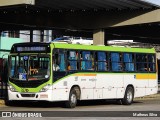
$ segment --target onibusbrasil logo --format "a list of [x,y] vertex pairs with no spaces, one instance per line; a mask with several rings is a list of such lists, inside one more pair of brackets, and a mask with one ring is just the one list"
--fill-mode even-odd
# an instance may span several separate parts
[[42,117],[42,113],[36,112],[2,112],[2,116],[0,117],[6,117],[4,118],[13,117],[17,117],[21,118],[26,117]]

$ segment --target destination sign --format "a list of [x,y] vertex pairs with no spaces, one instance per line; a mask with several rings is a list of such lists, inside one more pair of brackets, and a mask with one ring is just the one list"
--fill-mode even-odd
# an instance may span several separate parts
[[20,52],[26,51],[24,52],[33,51],[46,51],[46,47],[40,46],[34,46],[30,47],[17,47],[17,50],[15,51]]

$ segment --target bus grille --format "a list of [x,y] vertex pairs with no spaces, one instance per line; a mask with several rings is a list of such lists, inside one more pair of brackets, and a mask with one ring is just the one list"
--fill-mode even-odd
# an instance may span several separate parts
[[22,97],[35,97],[35,94],[21,94]]

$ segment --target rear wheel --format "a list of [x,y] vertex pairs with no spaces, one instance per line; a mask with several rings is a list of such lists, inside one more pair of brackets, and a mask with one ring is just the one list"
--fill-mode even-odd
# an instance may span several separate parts
[[133,87],[129,86],[129,88],[128,86],[125,92],[124,98],[122,100],[122,104],[124,105],[128,105],[132,104],[134,96],[134,92]]
[[75,108],[77,104],[77,96],[76,91],[77,90],[73,89],[70,91],[69,100],[65,102],[65,106],[68,108]]

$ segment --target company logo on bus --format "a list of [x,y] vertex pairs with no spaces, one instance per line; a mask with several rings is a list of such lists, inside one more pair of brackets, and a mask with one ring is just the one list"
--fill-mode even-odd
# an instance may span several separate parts
[[29,92],[29,90],[27,89],[25,89],[25,92]]
[[29,89],[22,89],[22,92],[29,92]]

